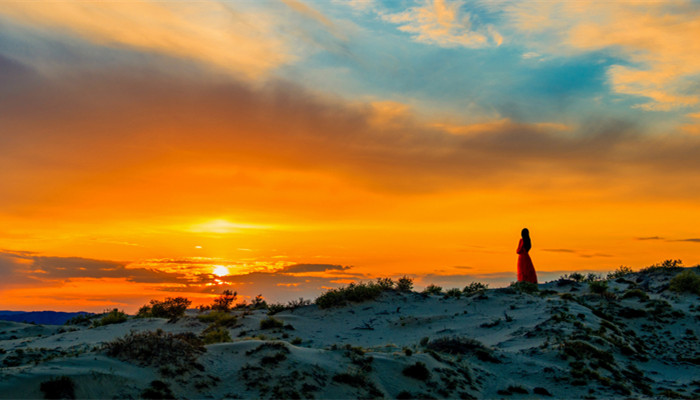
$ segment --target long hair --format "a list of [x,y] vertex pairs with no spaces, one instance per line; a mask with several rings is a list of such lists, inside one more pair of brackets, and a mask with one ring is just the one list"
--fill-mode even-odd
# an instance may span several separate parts
[[532,245],[531,240],[529,235],[529,231],[527,228],[523,228],[521,232],[521,236],[523,241],[523,248],[528,251],[531,249]]

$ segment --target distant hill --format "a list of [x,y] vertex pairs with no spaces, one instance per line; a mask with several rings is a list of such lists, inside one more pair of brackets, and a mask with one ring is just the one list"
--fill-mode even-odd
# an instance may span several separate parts
[[20,311],[6,311],[2,310],[0,313],[0,320],[41,324],[46,325],[62,325],[70,319],[78,315],[91,314],[86,312],[67,312],[45,311],[34,311],[30,312]]

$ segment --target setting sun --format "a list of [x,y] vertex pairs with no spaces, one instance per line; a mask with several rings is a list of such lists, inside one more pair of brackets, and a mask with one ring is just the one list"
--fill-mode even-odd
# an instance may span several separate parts
[[213,274],[220,277],[223,276],[225,276],[229,274],[229,270],[227,267],[219,265],[215,265],[213,269]]

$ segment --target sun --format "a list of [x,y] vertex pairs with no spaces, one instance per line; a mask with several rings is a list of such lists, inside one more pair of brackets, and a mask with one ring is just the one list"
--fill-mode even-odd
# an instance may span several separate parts
[[229,274],[229,270],[227,267],[219,265],[215,265],[213,269],[213,274],[220,277],[223,276],[225,276]]

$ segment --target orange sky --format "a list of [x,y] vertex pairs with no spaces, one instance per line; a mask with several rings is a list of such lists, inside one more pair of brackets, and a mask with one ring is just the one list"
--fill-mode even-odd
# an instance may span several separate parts
[[[692,266],[700,262],[700,143],[697,75],[700,71],[699,53],[677,42],[691,41],[700,26],[683,15],[700,15],[691,3],[674,3],[676,8],[598,6],[583,14],[564,2],[557,9],[504,3],[501,9],[471,10],[499,21],[484,26],[454,16],[473,6],[460,2],[418,1],[414,7],[396,11],[377,1],[346,15],[329,5],[293,1],[263,5],[209,2],[186,5],[141,1],[124,6],[63,3],[51,14],[31,3],[15,3],[0,12],[0,237],[0,309],[101,311],[115,306],[132,312],[150,299],[183,294],[201,303],[230,286],[246,298],[261,293],[272,301],[314,297],[327,287],[382,276],[413,275],[419,288],[430,283],[459,288],[474,280],[504,286],[515,279],[516,247],[522,227],[530,228],[533,243],[532,258],[542,281],[573,271],[611,271],[623,264],[637,269],[672,257]],[[476,70],[444,69],[450,65],[480,65],[484,77],[470,82]],[[621,28],[643,14],[647,23]],[[373,42],[366,37],[380,28],[385,35]],[[216,266],[228,268],[229,276],[214,276]],[[432,26],[432,16],[447,24]],[[571,29],[551,16],[570,21]]]

